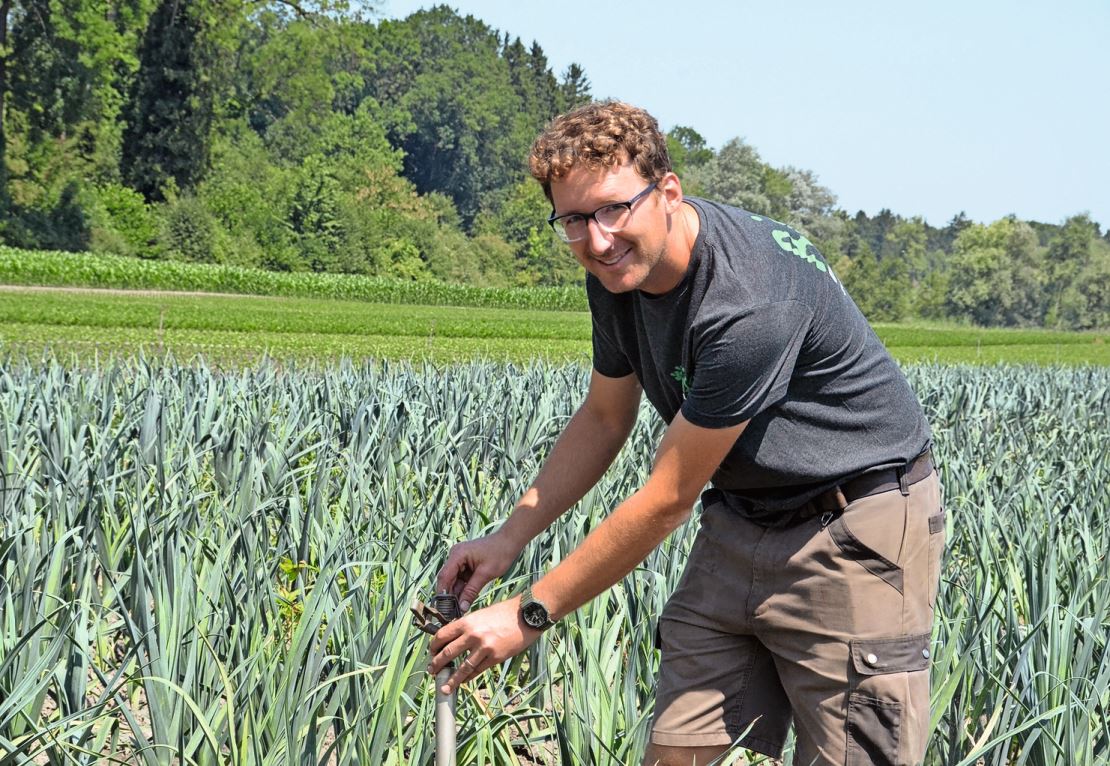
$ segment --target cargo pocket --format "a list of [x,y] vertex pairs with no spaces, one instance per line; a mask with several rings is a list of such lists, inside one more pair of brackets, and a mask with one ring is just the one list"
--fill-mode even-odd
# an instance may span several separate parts
[[[881,698],[882,686],[878,685],[871,691],[856,690],[849,694],[847,717],[847,765],[852,766],[899,766],[911,760],[902,756],[903,705],[911,701]],[[900,673],[927,671],[929,663],[929,632],[907,636],[866,640],[854,640],[850,642],[850,653],[853,666],[858,676],[868,679],[878,676]],[[892,688],[906,688],[899,684]]]
[[899,566],[861,541],[846,524],[843,513],[829,523],[828,530],[831,537],[847,558],[857,562],[868,571],[880,578],[897,590],[899,594],[903,594],[903,572]]
[[878,700],[858,693],[851,693],[848,704],[848,743],[847,766],[894,766],[899,763],[899,746],[901,719],[901,703]]
[[938,514],[930,517],[928,521],[929,531],[929,595],[928,604],[931,609],[935,607],[939,592],[940,570],[946,534],[946,514],[943,508]]

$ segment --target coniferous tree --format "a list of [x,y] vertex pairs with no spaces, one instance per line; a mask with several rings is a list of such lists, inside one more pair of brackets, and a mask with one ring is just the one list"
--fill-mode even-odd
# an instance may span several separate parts
[[528,80],[529,75],[526,62],[527,52],[520,38],[516,37],[510,43],[506,34],[505,41],[502,46],[501,54],[508,67],[510,80],[518,97],[528,105],[532,94]]
[[592,98],[590,82],[583,68],[578,63],[571,63],[563,74],[559,88],[563,110],[569,110],[589,102]]
[[533,41],[528,58],[528,64],[534,103],[534,113],[537,118],[537,129],[558,113],[561,109],[559,89],[555,76],[551,71],[545,54],[538,42]]
[[959,211],[947,224],[943,229],[935,230],[935,240],[931,238],[929,244],[930,248],[940,249],[947,253],[951,253],[955,241],[961,232],[973,224],[964,211]]
[[140,67],[131,96],[121,156],[121,173],[125,181],[150,201],[163,200],[168,187],[184,190],[194,188],[207,168],[214,108],[213,54],[204,34],[206,18],[197,5],[174,0],[161,0],[150,20],[140,47]]

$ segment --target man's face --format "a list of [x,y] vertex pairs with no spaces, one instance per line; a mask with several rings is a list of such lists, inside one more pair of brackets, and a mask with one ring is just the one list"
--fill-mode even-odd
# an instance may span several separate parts
[[[667,292],[673,285],[661,274],[653,274],[667,257],[668,215],[662,181],[659,190],[654,190],[634,203],[627,226],[616,232],[607,232],[591,219],[588,224],[586,237],[568,244],[578,261],[612,293],[622,293],[637,289],[655,293]],[[626,202],[642,191],[650,182],[639,174],[631,164],[627,163],[598,170],[575,167],[565,177],[551,181],[551,194],[556,216],[571,213],[588,214],[605,205]]]

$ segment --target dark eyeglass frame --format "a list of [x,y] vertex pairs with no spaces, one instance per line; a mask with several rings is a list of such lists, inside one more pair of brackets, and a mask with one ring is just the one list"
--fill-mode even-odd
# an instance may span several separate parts
[[635,203],[657,188],[658,181],[650,183],[647,187],[627,201],[607,204],[599,207],[589,214],[574,212],[556,216],[553,211],[547,222],[561,239],[568,243],[585,239],[588,233],[575,239],[571,239],[565,235],[565,225],[557,227],[557,223],[565,219],[581,217],[588,231],[588,224],[591,219],[603,230],[609,233],[614,233],[623,229],[624,227],[613,229],[600,222],[596,217],[597,213],[615,207],[625,208],[630,215]]

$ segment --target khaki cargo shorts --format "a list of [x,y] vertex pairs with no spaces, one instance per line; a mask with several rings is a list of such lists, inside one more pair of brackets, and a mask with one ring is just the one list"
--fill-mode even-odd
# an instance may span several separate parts
[[718,501],[703,509],[702,524],[680,582],[659,619],[662,657],[651,740],[658,745],[684,747],[734,744],[779,758],[792,719],[797,737],[795,764],[914,764],[922,761],[928,734],[930,639],[945,529],[936,472],[909,486],[908,497],[897,489],[861,498],[839,511],[816,516],[784,528],[759,527]]

